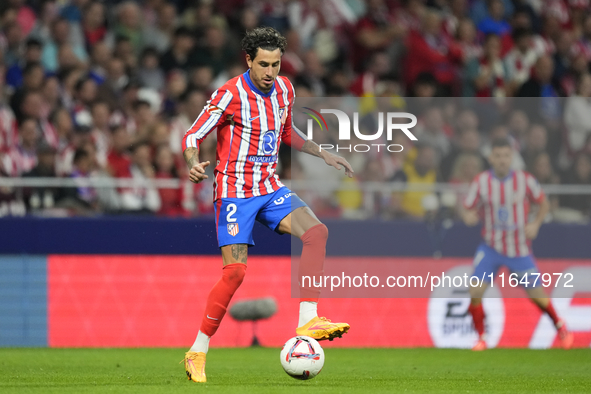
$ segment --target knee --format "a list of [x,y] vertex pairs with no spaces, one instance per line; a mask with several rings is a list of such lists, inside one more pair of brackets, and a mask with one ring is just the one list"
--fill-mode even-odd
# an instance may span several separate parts
[[320,239],[324,242],[326,242],[329,234],[327,226],[322,223],[320,223],[320,224],[316,226],[317,236]]
[[241,284],[245,276],[246,272],[246,264],[240,263],[235,263],[224,266],[223,271],[223,279],[229,282],[237,285]]
[[301,239],[305,243],[319,243],[326,244],[328,237],[328,228],[322,222],[310,228]]

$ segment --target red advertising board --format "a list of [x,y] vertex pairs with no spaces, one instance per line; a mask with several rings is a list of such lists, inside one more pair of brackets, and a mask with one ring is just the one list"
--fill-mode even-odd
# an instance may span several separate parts
[[[208,292],[220,276],[222,258],[209,256],[93,256],[53,255],[48,257],[48,342],[51,347],[190,347],[199,328]],[[329,298],[320,300],[319,313],[335,321],[345,321],[351,324],[351,330],[346,336],[327,345],[338,347],[470,347],[476,339],[467,310],[468,298],[439,293],[435,298]],[[289,257],[257,257],[249,257],[246,279],[236,293],[233,301],[273,296],[279,307],[275,316],[257,323],[257,334],[263,346],[279,346],[294,335],[297,322],[298,300],[291,297],[291,262]],[[485,299],[490,346],[546,348],[556,345],[555,331],[547,318],[525,298],[514,298],[521,289],[499,289],[501,297]],[[591,343],[591,287],[554,300],[555,307],[575,333],[575,346],[589,347]],[[214,347],[248,346],[252,339],[253,323],[236,321],[227,316],[210,344]],[[390,258],[392,262],[404,264],[415,263],[430,267],[432,272],[461,273],[470,271],[471,261],[467,259]],[[543,260],[539,262],[541,272],[590,272],[591,261],[580,260],[574,261]],[[383,259],[363,259],[367,263]]]

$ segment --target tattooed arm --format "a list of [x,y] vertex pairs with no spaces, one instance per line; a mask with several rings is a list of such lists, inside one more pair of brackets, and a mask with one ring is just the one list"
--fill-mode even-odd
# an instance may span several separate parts
[[209,161],[203,162],[199,162],[199,158],[198,154],[199,152],[198,148],[192,147],[187,147],[183,153],[183,155],[188,166],[190,171],[189,174],[189,179],[195,183],[199,183],[209,177],[205,173],[205,169],[210,163]]

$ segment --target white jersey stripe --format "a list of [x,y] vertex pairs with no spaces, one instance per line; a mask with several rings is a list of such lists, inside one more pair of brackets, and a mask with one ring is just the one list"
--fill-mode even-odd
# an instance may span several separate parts
[[[230,127],[230,141],[228,155],[224,169],[224,175],[222,178],[222,194],[221,198],[227,198],[228,196],[228,168],[230,162],[229,158],[231,155],[232,146],[234,135],[234,127],[232,124]],[[217,188],[214,188],[214,201],[218,199],[217,192]]]
[[506,255],[510,257],[515,257],[516,255],[515,233],[516,229],[516,219],[514,215],[513,205],[514,201],[513,176],[504,181],[505,197],[504,195],[505,206],[507,210],[507,227],[508,229],[506,238],[505,236],[506,251]]
[[[259,120],[261,124],[261,128],[259,138],[257,150],[257,155],[263,155],[264,149],[264,136],[268,128],[267,123],[265,104],[264,100],[257,94],[256,97],[257,110],[260,115]],[[262,170],[261,172],[262,163],[257,162],[253,166],[253,191],[254,195],[261,195],[260,188],[260,184],[262,177]]]
[[502,242],[503,231],[495,225],[497,221],[499,213],[500,207],[500,184],[499,180],[495,176],[491,180],[491,193],[490,195],[492,203],[492,214],[494,222],[493,221],[494,230],[495,230],[493,243],[495,248],[499,253],[503,253],[503,249]]
[[[519,188],[519,192],[518,194],[522,200],[517,206],[518,225],[520,229],[524,229],[527,221],[524,204],[527,198],[526,193],[526,189],[525,174],[520,170],[517,175],[517,183]],[[525,235],[525,231],[521,230],[523,231],[518,231],[519,247],[521,256],[526,256],[530,254],[529,249]]]
[[[220,102],[218,108],[222,109],[222,113],[210,116],[206,123],[192,134],[190,140],[193,145],[192,147],[197,147],[196,141],[200,139],[205,137],[217,124],[223,114],[223,112],[229,104],[232,98],[232,94],[227,90]],[[191,130],[206,110],[204,108],[198,117],[189,130]]]
[[[489,194],[489,177],[487,172],[482,173],[479,179],[480,187],[480,200],[485,201]],[[485,239],[488,240],[492,238],[492,220],[488,220],[492,217],[491,209],[489,204],[485,204]]]
[[239,92],[242,106],[241,109],[241,115],[244,122],[238,155],[236,162],[236,198],[245,198],[245,192],[243,187],[246,183],[245,176],[245,167],[249,149],[252,130],[252,118],[253,118],[247,93],[240,79],[237,85]]

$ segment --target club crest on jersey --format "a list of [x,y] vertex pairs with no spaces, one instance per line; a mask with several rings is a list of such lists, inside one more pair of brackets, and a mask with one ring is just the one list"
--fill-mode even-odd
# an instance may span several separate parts
[[503,222],[507,222],[509,218],[509,213],[507,209],[508,208],[502,207],[498,209],[498,217],[499,221]]
[[206,110],[209,114],[214,115],[218,115],[222,114],[223,110],[216,106],[212,104],[208,104],[206,108]]
[[236,236],[239,232],[239,228],[238,223],[228,223],[227,226],[228,233],[232,236]]
[[279,109],[279,115],[282,124],[285,124],[287,116],[287,112],[286,107],[283,107]]

